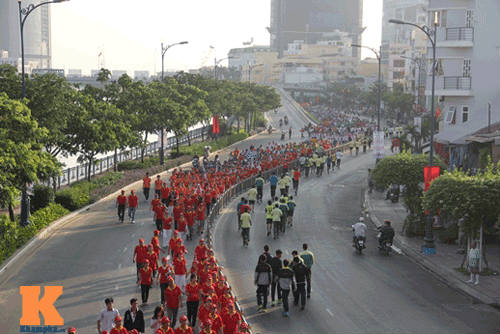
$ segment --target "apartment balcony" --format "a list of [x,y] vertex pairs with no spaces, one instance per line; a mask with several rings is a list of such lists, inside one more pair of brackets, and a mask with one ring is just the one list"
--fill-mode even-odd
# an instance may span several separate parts
[[[473,96],[472,87],[472,82],[471,77],[450,76],[444,76],[440,77],[436,77],[435,90],[435,96]],[[429,84],[425,92],[426,95],[431,95],[431,85]]]
[[453,28],[443,28],[439,29],[437,39],[437,47],[461,47],[466,48],[473,47],[474,37],[474,28],[468,27],[457,27]]

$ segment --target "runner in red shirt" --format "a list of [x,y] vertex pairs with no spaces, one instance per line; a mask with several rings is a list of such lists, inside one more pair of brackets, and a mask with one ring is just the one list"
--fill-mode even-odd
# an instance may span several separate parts
[[164,292],[168,284],[168,279],[172,277],[173,273],[172,267],[168,264],[168,260],[167,257],[162,257],[162,265],[158,269],[157,283],[159,283],[160,289],[161,301],[161,303],[163,306],[165,301]]
[[110,334],[128,334],[128,332],[126,328],[122,326],[122,318],[119,314],[118,316],[116,316],[114,320],[115,326],[115,327],[111,329]]
[[202,323],[210,319],[210,312],[212,305],[212,299],[209,297],[204,299],[204,303],[199,307],[198,312],[198,320]]
[[292,178],[294,193],[295,191],[295,196],[297,196],[298,189],[299,185],[299,181],[301,174],[298,168],[293,171],[293,180]]
[[146,260],[143,268],[141,268],[140,273],[141,294],[142,302],[143,304],[147,304],[148,299],[149,295],[149,290],[151,286],[152,282],[152,277],[153,271],[151,267],[149,265],[149,260]]
[[153,248],[154,251],[158,257],[159,259],[160,254],[161,246],[160,248],[159,237],[159,231],[155,229],[154,234],[151,240],[151,244]]
[[164,315],[160,321],[161,322],[161,326],[160,328],[156,330],[155,334],[175,334],[174,330],[170,327],[170,321],[168,317]]
[[163,227],[162,234],[162,244],[163,248],[168,248],[168,243],[172,236],[172,229],[173,221],[172,217],[168,215],[168,211],[166,209],[163,219],[162,229]]
[[175,330],[175,334],[193,334],[193,330],[188,324],[188,319],[186,315],[182,315],[179,320],[180,320],[180,325]]
[[176,326],[175,325],[177,318],[177,314],[179,307],[182,307],[182,292],[180,288],[176,285],[173,279],[170,279],[167,287],[165,290],[165,297],[167,310],[167,314],[172,322],[172,326]]
[[149,266],[151,267],[152,271],[152,277],[156,277],[156,273],[158,268],[158,256],[155,252],[153,246],[152,244],[148,245],[148,249],[147,258],[149,262]]
[[166,182],[163,182],[162,185],[161,189],[160,187],[161,197],[161,201],[164,205],[168,206],[168,201],[170,194],[170,188],[168,187]]
[[125,195],[125,191],[123,190],[121,190],[121,194],[117,197],[116,201],[116,205],[118,209],[117,214],[118,214],[119,222],[119,223],[123,223],[124,219],[125,209],[127,202],[127,198]]
[[198,228],[198,234],[201,236],[204,230],[204,225],[206,217],[205,206],[202,201],[200,203],[197,208],[197,212]]
[[166,210],[166,206],[161,203],[154,207],[153,209],[155,218],[155,222],[157,230],[160,231],[162,228],[163,222],[163,218],[165,214]]
[[177,221],[177,229],[179,234],[179,238],[183,240],[186,233],[186,227],[187,223],[183,213],[181,212],[178,220]]
[[192,237],[194,233],[195,213],[194,209],[191,207],[189,207],[188,211],[187,211],[185,216],[186,218],[188,229],[189,232],[187,236],[187,240],[192,240]]
[[200,334],[219,334],[212,330],[212,324],[211,320],[206,320],[206,321],[202,323],[202,327],[199,333]]
[[202,237],[199,241],[199,245],[196,246],[195,251],[195,259],[198,261],[205,260],[203,259],[207,258],[208,247],[206,246],[205,241]]
[[159,199],[161,195],[162,182],[161,177],[160,175],[157,175],[157,178],[154,183],[155,183],[155,194],[159,195],[158,196]]
[[184,291],[184,288],[186,284],[186,276],[187,272],[186,265],[186,261],[182,253],[178,253],[176,257],[174,258],[173,263],[175,278],[176,285],[179,286],[182,291]]
[[223,333],[226,334],[234,334],[238,332],[239,330],[240,325],[241,321],[241,317],[239,313],[238,312],[237,313],[233,304],[229,304],[227,307],[227,312],[223,316],[224,329]]
[[185,289],[185,293],[187,297],[186,301],[187,315],[190,325],[194,328],[196,324],[197,314],[199,304],[200,292],[200,287],[195,274],[191,274],[190,281],[186,284]]
[[212,323],[212,330],[216,333],[220,333],[224,325],[223,321],[217,310],[216,306],[214,305],[212,305],[210,311],[209,318]]
[[140,269],[144,266],[145,260],[147,259],[147,255],[148,247],[144,244],[144,240],[145,239],[141,238],[139,240],[139,244],[134,248],[133,262],[136,263],[137,271],[137,284],[139,284],[139,278],[140,280],[139,273]]
[[144,178],[143,179],[143,193],[145,197],[146,201],[148,201],[150,192],[151,177],[150,179],[149,174],[147,171],[146,174]]
[[131,192],[129,196],[128,197],[128,209],[129,223],[130,221],[133,225],[135,222],[135,215],[138,205],[138,198],[133,189]]

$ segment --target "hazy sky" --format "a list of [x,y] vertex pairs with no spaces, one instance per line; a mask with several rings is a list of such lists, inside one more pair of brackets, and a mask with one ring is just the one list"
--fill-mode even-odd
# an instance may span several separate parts
[[[85,74],[98,67],[98,54],[103,51],[106,68],[113,70],[127,70],[131,75],[133,70],[161,71],[160,42],[168,44],[186,40],[190,44],[172,47],[165,55],[165,69],[186,70],[212,64],[215,56],[220,59],[226,57],[229,49],[242,46],[243,42],[254,38],[254,44],[269,45],[269,34],[265,28],[269,26],[270,14],[270,0],[77,0],[52,5],[52,52],[54,68],[73,69],[82,69]],[[363,44],[377,48],[380,44],[382,9],[382,0],[364,0],[363,26],[368,27],[363,34]],[[363,52],[362,57],[371,56],[369,51]],[[210,50],[209,45],[215,46],[215,50]]]

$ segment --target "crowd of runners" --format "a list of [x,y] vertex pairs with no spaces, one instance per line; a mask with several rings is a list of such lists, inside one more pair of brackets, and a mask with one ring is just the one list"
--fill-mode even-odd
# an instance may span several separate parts
[[[144,199],[151,210],[155,229],[148,244],[142,237],[134,250],[133,259],[137,269],[136,282],[140,287],[142,308],[147,307],[150,293],[155,286],[159,287],[160,305],[155,307],[152,318],[147,322],[136,297],[130,300],[130,307],[122,319],[111,298],[105,300],[106,306],[99,315],[97,327],[100,334],[152,333],[206,333],[227,334],[248,332],[248,326],[237,309],[231,289],[216,260],[213,252],[206,244],[203,238],[207,228],[206,221],[214,205],[222,194],[235,184],[254,176],[254,184],[237,205],[238,228],[242,232],[243,246],[248,246],[253,217],[256,205],[262,206],[265,216],[268,236],[277,239],[293,226],[300,179],[311,175],[322,176],[325,168],[328,174],[340,166],[346,147],[337,148],[340,144],[355,143],[371,130],[361,127],[349,127],[333,129],[327,125],[315,126],[310,125],[303,130],[308,132],[308,138],[302,142],[271,143],[231,152],[228,159],[222,162],[217,157],[210,163],[194,163],[191,170],[174,169],[168,178],[144,176],[142,191]],[[302,254],[292,251],[293,259],[280,261],[282,252],[277,249],[275,258],[270,256],[267,249],[259,259],[255,280],[259,310],[264,311],[267,306],[267,297],[270,289],[273,306],[277,295],[278,303],[283,303],[283,315],[288,316],[288,295],[292,290],[295,305],[300,304],[304,310],[306,297],[310,297],[311,267],[315,258],[304,243]],[[122,190],[116,201],[119,223],[124,223],[126,210],[130,224],[135,224],[135,215],[140,203],[139,197],[132,189],[128,195]],[[191,265],[187,264],[188,250],[187,244],[195,238],[201,238],[193,251]],[[263,187],[269,181],[270,199],[264,202]],[[274,169],[267,181],[263,176],[263,172]],[[185,302],[185,314],[179,315]]]

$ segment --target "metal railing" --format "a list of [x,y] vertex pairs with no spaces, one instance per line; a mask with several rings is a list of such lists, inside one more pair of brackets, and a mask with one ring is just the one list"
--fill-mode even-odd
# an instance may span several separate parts
[[474,28],[470,27],[458,27],[456,28],[446,28],[446,35],[445,37],[447,41],[473,41],[474,39]]
[[471,77],[449,76],[445,76],[444,79],[443,85],[443,89],[457,89],[470,90],[471,88]]
[[[63,170],[61,175],[59,175],[55,181],[58,189],[87,178],[89,170],[89,163],[84,163]],[[114,158],[114,154],[110,154],[105,157],[98,159],[92,164],[90,172],[91,176],[97,175],[103,172],[113,168],[115,163]],[[141,157],[141,147],[137,147],[118,152],[117,155],[116,163],[131,160],[135,160]],[[182,136],[179,140],[180,145],[187,143],[191,140],[202,137],[202,135],[209,133],[210,125],[192,130],[186,135]],[[160,149],[160,145],[156,142],[148,143],[144,149],[144,156],[150,156],[158,153]],[[171,137],[168,137],[164,147],[165,151],[176,146],[177,142],[175,136]],[[54,180],[52,177],[49,181],[42,182],[47,185],[53,185]]]

